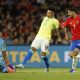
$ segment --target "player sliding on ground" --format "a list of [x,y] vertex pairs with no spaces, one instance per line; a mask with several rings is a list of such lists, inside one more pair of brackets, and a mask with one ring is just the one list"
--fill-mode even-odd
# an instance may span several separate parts
[[4,73],[9,72],[9,73],[13,73],[15,70],[14,66],[10,64],[6,51],[6,46],[4,41],[2,37],[2,32],[0,32],[0,72]]
[[70,49],[71,53],[70,51],[70,54],[69,54],[72,59],[72,67],[70,71],[71,72],[75,72],[75,70],[77,63],[79,57],[80,59],[80,15],[78,15],[76,10],[78,10],[76,8],[72,7],[73,8],[69,8],[68,11],[68,16],[69,16],[65,22],[63,23],[63,27],[68,27],[69,26],[71,30],[72,38]]
[[50,67],[48,59],[47,54],[48,49],[51,38],[51,33],[53,29],[57,29],[59,26],[59,22],[54,16],[54,10],[50,8],[47,10],[47,16],[45,17],[44,18],[42,22],[39,30],[38,33],[33,41],[31,45],[31,48],[28,52],[28,54],[26,54],[22,62],[23,63],[21,63],[18,65],[15,66],[19,68],[24,67],[24,63],[25,65],[27,61],[30,60],[30,59],[33,54],[34,53],[38,50],[37,49],[41,48],[41,56],[46,66],[46,67],[45,71],[48,72],[49,71],[49,67]]

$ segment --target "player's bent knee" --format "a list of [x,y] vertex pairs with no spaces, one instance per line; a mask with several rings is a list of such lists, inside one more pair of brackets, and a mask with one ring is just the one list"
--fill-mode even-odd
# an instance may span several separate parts
[[42,56],[46,56],[46,52],[42,52],[41,55]]
[[79,52],[79,49],[77,48],[75,48],[74,51],[75,54],[76,52],[76,56]]
[[70,58],[73,58],[74,57],[72,53],[69,54]]
[[33,47],[30,49],[34,52],[38,50],[37,49]]
[[74,51],[70,52],[69,56],[72,58],[77,56],[79,52],[79,49],[77,48],[75,48]]

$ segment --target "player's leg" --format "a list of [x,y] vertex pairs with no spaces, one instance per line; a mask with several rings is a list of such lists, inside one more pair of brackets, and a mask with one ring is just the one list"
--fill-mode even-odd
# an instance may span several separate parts
[[45,72],[48,72],[49,70],[49,65],[50,67],[49,62],[47,55],[49,45],[49,41],[45,41],[47,40],[43,41],[42,46],[41,44],[41,49],[42,53],[41,51],[41,56],[46,66]]
[[[6,67],[7,66],[2,65],[2,73],[11,73],[15,72],[14,66],[11,65],[11,67],[10,66]],[[11,68],[12,66],[14,68]]]
[[70,57],[72,58],[72,68],[70,72],[75,72],[76,67],[78,62],[78,55],[79,57],[78,53],[79,55],[79,50],[80,49],[76,48],[70,53]]
[[6,67],[4,67],[4,63],[1,59],[0,62],[0,72],[4,72],[3,73],[7,72],[7,69],[3,69]]
[[32,47],[24,57],[23,61],[18,65],[16,65],[16,68],[24,68],[24,66],[28,60],[30,60],[33,54],[33,52],[34,54],[37,49],[33,47]]
[[33,52],[34,54],[37,49],[33,47],[32,47],[25,56],[22,62],[23,65],[25,65],[28,60],[30,60],[33,54]]
[[11,68],[14,66],[10,64],[6,51],[2,51],[2,55],[4,59],[5,63],[6,64],[2,64],[2,69],[3,67],[2,71],[3,73],[11,71],[10,72],[10,73],[13,72],[15,72],[15,68]]
[[77,55],[78,57],[79,51],[79,46],[77,46],[79,41],[74,41],[71,46],[71,51],[70,56],[72,59],[72,67],[70,71],[71,72],[75,72],[76,67],[77,65],[78,59]]
[[15,72],[15,69],[13,65],[10,65],[6,66],[4,61],[1,60],[0,63],[0,71],[3,73],[11,73]]
[[5,67],[2,65],[0,65],[0,71],[3,73],[7,73],[8,72],[6,67]]
[[72,67],[70,71],[71,72],[75,72],[76,66],[77,66],[78,58],[77,57],[73,57],[72,60]]
[[69,56],[72,58],[77,56],[79,52],[79,50],[80,49],[76,48],[74,50],[70,52]]
[[38,41],[41,41],[37,38],[35,38],[31,45],[31,48],[25,56],[22,62],[18,65],[16,65],[16,68],[23,68],[27,61],[30,60],[33,54],[34,53],[35,53],[40,46],[40,42]]
[[41,56],[46,66],[45,72],[48,72],[49,70],[49,65],[50,67],[49,62],[49,61],[47,56],[45,52],[42,52],[41,55],[43,56]]
[[0,53],[0,72],[2,72],[2,69],[5,68],[1,65],[4,65],[2,54],[1,50]]
[[[8,72],[7,69],[8,68],[5,68],[9,65],[7,63],[7,66],[5,67],[5,62],[3,60],[3,56],[1,50],[0,52],[0,72],[4,73]],[[4,52],[3,53],[4,55]],[[6,53],[5,52],[5,54],[6,54]],[[6,56],[7,58],[7,55]]]
[[[78,52],[76,54],[78,55],[73,56],[72,61],[72,72],[76,72],[75,71],[78,61],[79,58],[80,60],[80,51],[76,51]],[[78,50],[79,50],[79,49],[78,48]]]
[[[5,73],[8,72],[7,68],[9,64],[9,61],[6,53],[6,51],[0,52],[0,70],[2,73]],[[4,58],[4,61],[3,61],[3,58]],[[5,62],[4,61],[5,61]],[[6,64],[5,64],[6,63]]]
[[5,65],[0,65],[0,71],[3,73],[13,73],[15,71],[9,67],[3,66]]

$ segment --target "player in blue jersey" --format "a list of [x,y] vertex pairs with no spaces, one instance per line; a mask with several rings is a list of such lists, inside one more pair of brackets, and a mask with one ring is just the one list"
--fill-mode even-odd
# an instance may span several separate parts
[[6,45],[2,37],[2,32],[0,32],[0,71],[4,73],[7,72],[11,73],[14,72],[14,66],[10,64],[6,51]]

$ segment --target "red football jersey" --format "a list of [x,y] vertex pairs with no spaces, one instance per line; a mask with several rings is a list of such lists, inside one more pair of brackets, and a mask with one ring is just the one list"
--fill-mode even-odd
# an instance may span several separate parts
[[67,18],[67,19],[63,24],[62,26],[65,27],[69,26],[71,30],[72,38],[72,40],[80,40],[80,15],[78,15],[74,18],[70,18],[72,17]]

